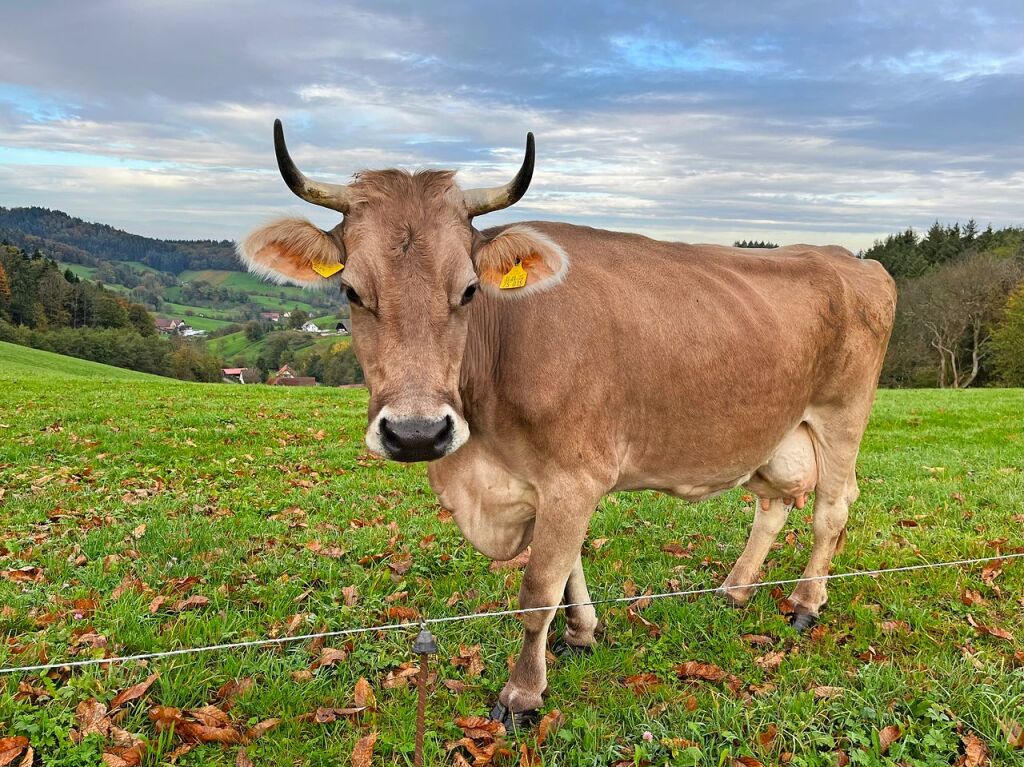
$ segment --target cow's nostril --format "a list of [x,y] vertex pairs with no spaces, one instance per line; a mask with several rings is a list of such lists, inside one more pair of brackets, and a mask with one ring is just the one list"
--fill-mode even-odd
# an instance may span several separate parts
[[450,414],[441,419],[412,418],[394,419],[380,418],[379,429],[382,444],[391,458],[401,461],[415,461],[434,460],[445,455],[454,434],[454,422]]

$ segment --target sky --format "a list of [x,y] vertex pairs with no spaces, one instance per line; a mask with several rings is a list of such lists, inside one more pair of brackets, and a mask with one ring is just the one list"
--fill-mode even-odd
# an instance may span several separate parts
[[422,2],[155,0],[0,0],[0,206],[38,205],[156,237],[236,239],[276,215],[303,215],[328,228],[339,216],[292,197],[277,173],[272,146],[272,120],[283,119],[292,155],[308,176],[340,183],[362,168],[454,168],[462,186],[496,185],[512,177],[521,159],[527,130],[537,135],[537,165],[531,189],[515,207],[478,219],[478,226],[533,219],[560,220],[680,241],[729,243],[737,239],[841,244],[857,251],[890,232],[971,218],[997,226],[1024,225],[1024,4],[1017,0],[974,3],[937,0],[802,2]]

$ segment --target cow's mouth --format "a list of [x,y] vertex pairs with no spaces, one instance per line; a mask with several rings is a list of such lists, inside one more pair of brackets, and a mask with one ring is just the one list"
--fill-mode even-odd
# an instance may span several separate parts
[[468,439],[469,431],[465,420],[449,406],[445,406],[435,416],[413,415],[398,415],[387,407],[383,408],[367,429],[366,442],[371,451],[391,460],[402,462],[432,461],[442,458],[458,449]]

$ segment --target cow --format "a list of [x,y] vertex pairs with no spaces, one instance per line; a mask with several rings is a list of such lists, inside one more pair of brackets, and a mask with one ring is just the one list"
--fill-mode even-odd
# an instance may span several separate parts
[[427,462],[428,482],[470,543],[491,560],[510,560],[531,547],[518,599],[523,612],[524,645],[490,716],[511,728],[531,723],[546,691],[545,653],[548,629],[559,603],[567,604],[562,652],[585,652],[595,644],[596,612],[590,601],[580,554],[591,516],[604,494],[649,488],[695,502],[743,485],[759,497],[748,542],[719,591],[728,602],[742,607],[755,591],[759,569],[791,510],[814,492],[813,545],[803,577],[790,596],[794,626],[811,627],[828,599],[824,577],[845,537],[849,506],[858,496],[855,466],[891,330],[895,304],[894,282],[879,263],[856,258],[844,248],[795,245],[769,250],[686,244],[562,223],[530,222],[477,230],[475,217],[513,205],[525,194],[532,177],[536,145],[529,133],[524,162],[511,182],[494,188],[460,189],[451,171],[363,171],[346,185],[308,179],[291,160],[279,120],[273,131],[279,170],[289,188],[302,199],[344,214],[330,232],[293,217],[255,230],[239,247],[240,258],[258,275],[303,286],[339,285],[349,299],[353,345],[369,388],[367,447],[395,461]]

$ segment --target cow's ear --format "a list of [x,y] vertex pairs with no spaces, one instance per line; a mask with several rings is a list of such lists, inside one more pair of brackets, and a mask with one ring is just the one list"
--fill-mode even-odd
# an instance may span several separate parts
[[345,255],[339,228],[329,233],[323,231],[303,218],[287,218],[270,223],[252,232],[237,248],[239,256],[251,272],[279,283],[290,283],[305,287],[321,287],[337,283],[344,265]]
[[516,297],[544,290],[557,284],[563,280],[568,269],[568,258],[564,250],[546,235],[527,226],[515,225],[503,230],[491,239],[480,236],[474,246],[473,260],[481,283],[489,292],[507,297]]

